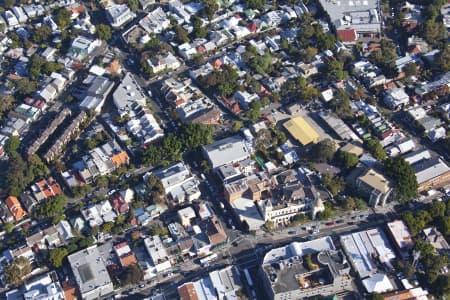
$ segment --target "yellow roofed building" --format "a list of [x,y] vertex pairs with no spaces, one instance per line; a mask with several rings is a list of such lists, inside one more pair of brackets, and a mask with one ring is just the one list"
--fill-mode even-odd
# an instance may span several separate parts
[[283,125],[294,138],[298,141],[304,146],[313,143],[317,143],[319,140],[319,135],[304,118],[300,117],[295,117],[288,121],[283,124]]

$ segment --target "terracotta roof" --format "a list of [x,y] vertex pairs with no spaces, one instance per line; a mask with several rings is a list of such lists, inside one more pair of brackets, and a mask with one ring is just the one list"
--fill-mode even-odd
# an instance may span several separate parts
[[6,198],[5,202],[8,207],[8,208],[15,219],[16,221],[22,219],[26,214],[26,213],[23,209],[17,198],[13,196],[8,196],[10,197]]
[[343,29],[341,30],[337,30],[337,33],[343,42],[353,42],[357,40],[357,35],[356,30],[352,29]]
[[178,287],[178,292],[180,299],[181,300],[198,300],[199,298],[197,295],[194,284],[191,282],[187,283],[186,283],[181,286]]
[[63,282],[62,285],[64,293],[64,298],[67,300],[76,300],[77,298],[76,293],[76,289],[75,287],[70,285],[66,282]]
[[119,60],[115,59],[106,67],[106,71],[107,70],[112,73],[119,73],[121,66]]
[[129,160],[129,158],[126,152],[125,151],[121,151],[121,152],[116,154],[111,157],[111,159],[115,165],[117,167],[122,165],[123,164],[128,164]]
[[211,244],[214,245],[220,244],[226,241],[227,240],[227,236],[219,221],[216,216],[214,216],[203,222],[204,226],[207,235],[210,240]]
[[135,254],[131,252],[130,253],[123,255],[120,257],[120,261],[121,265],[123,268],[127,267],[131,265],[135,265],[137,264],[137,260]]
[[250,32],[256,32],[258,28],[257,24],[254,22],[253,22],[249,24],[248,25],[247,27]]

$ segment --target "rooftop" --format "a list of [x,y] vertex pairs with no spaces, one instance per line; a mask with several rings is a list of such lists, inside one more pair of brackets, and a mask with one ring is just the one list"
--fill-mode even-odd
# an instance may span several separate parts
[[450,171],[449,166],[440,158],[430,158],[432,159],[423,160],[416,163],[412,165],[413,168],[416,174],[417,181],[419,185],[432,179],[440,176]]
[[320,137],[317,133],[312,127],[304,118],[300,117],[296,117],[284,123],[283,125],[295,139],[299,141],[303,146],[307,145],[311,143],[317,143]]
[[387,226],[398,248],[402,249],[405,248],[409,248],[413,246],[414,242],[413,242],[411,234],[408,228],[405,223],[401,220],[397,220],[392,222],[387,223]]
[[250,152],[245,143],[243,138],[238,135],[236,135],[215,142],[209,145],[203,146],[204,151],[208,157],[213,168],[219,167],[226,164],[243,160],[250,156]]

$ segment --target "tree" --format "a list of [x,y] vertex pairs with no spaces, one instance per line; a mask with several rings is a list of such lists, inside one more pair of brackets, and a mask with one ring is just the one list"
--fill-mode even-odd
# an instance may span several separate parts
[[120,276],[120,278],[124,286],[125,285],[138,284],[139,282],[143,280],[143,273],[139,266],[134,264],[127,267],[124,270]]
[[198,124],[190,123],[183,126],[179,137],[182,144],[185,150],[190,151],[202,145],[212,144],[213,140],[214,127],[210,125]]
[[49,261],[52,267],[55,268],[60,268],[65,257],[69,254],[67,248],[55,248],[57,249],[52,249],[49,254]]
[[169,232],[167,228],[162,226],[159,224],[155,224],[151,226],[150,230],[152,235],[167,236]]
[[266,221],[264,225],[265,229],[269,231],[270,232],[274,230],[275,229],[275,225],[274,222],[270,221]]
[[423,36],[426,40],[429,43],[433,45],[442,40],[445,36],[445,28],[441,22],[437,22],[434,20],[429,20],[427,21],[426,21],[423,27]]
[[14,259],[12,263],[5,267],[4,272],[6,279],[7,282],[17,287],[21,285],[26,276],[32,271],[31,265],[28,259],[22,256],[15,259]]
[[188,42],[190,40],[187,32],[181,26],[177,25],[175,25],[173,29],[174,29],[175,33],[175,40],[177,43],[182,44]]
[[237,120],[233,120],[235,121],[232,121],[232,131],[235,133],[239,131],[242,127],[243,125],[242,121]]
[[343,67],[344,67],[343,63],[337,60],[332,60],[327,66],[326,72],[327,79],[331,81],[339,81],[344,79],[349,75],[344,71]]
[[414,62],[410,62],[404,66],[403,71],[404,72],[406,76],[415,76],[417,73],[417,67],[415,63]]
[[131,11],[133,12],[137,12],[139,7],[139,1],[137,0],[128,0],[128,5]]
[[439,72],[444,73],[450,71],[450,47],[447,46],[437,54],[435,64],[436,62],[436,68],[437,68]]
[[70,24],[71,20],[71,12],[65,8],[62,8],[57,12],[56,17],[56,22],[58,25],[59,26],[63,28],[67,27]]
[[322,180],[327,189],[329,190],[334,197],[336,197],[339,191],[343,190],[345,186],[345,180],[341,177],[337,176],[331,177],[328,173],[324,173],[322,176]]
[[[100,25],[96,25],[96,31],[98,38],[105,41],[109,41],[111,38],[112,37],[111,32],[111,28],[109,25],[103,24],[98,24]],[[135,1],[137,0],[133,0]]]
[[17,152],[20,146],[20,139],[16,136],[11,136],[7,141],[5,146],[5,150],[8,155],[10,155]]
[[265,4],[266,4],[266,0],[246,0],[245,3],[246,7],[253,9],[257,9],[259,10],[263,9]]
[[103,224],[102,223],[102,227],[101,231],[104,233],[110,233],[114,227],[115,226],[114,222],[107,222]]
[[371,294],[370,294],[367,296],[367,300],[384,300],[384,297],[381,295],[377,293],[373,293]]
[[54,223],[56,223],[62,218],[67,201],[67,198],[63,195],[59,195],[54,197],[49,198],[44,201],[40,202],[35,208],[33,213],[35,217],[40,218],[53,218]]
[[375,159],[380,160],[384,160],[386,157],[387,156],[385,151],[379,141],[375,139],[369,139],[364,141],[364,145],[369,152]]
[[309,46],[302,52],[302,60],[306,63],[310,63],[313,59],[318,53],[318,52],[317,48],[316,48]]
[[164,203],[165,201],[165,190],[160,179],[156,176],[154,174],[150,175],[148,180],[146,184],[147,189],[149,192],[155,203]]
[[15,104],[15,98],[11,95],[1,95],[0,98],[0,121],[2,120],[4,115],[10,110],[14,108]]
[[10,222],[9,222],[5,224],[4,223],[3,229],[8,233],[12,232],[14,229],[14,224]]
[[313,149],[312,151],[314,160],[318,162],[327,162],[331,161],[334,156],[336,150],[336,146],[334,142],[331,140],[327,138],[314,145]]
[[357,155],[356,154],[343,151],[338,151],[337,155],[337,159],[340,163],[345,169],[350,169],[352,168],[358,163],[359,159]]
[[303,100],[308,102],[311,101],[316,100],[318,97],[319,93],[318,89],[312,86],[307,86],[306,88],[301,90],[300,92],[300,96]]
[[203,12],[208,19],[211,20],[213,20],[212,19],[219,8],[217,1],[213,0],[202,0],[203,6]]
[[52,34],[52,32],[51,28],[47,25],[42,25],[40,26],[35,28],[32,33],[30,38],[33,42],[38,44],[44,42],[48,41]]
[[107,188],[109,184],[109,181],[107,176],[100,176],[95,179],[95,183],[98,188]]
[[32,80],[25,79],[22,79],[14,81],[16,92],[17,93],[19,97],[23,97],[28,96],[35,92],[37,89],[37,82]]
[[434,202],[430,205],[429,210],[429,212],[431,216],[434,220],[434,218],[442,217],[445,215],[446,209],[446,204],[443,202]]
[[390,177],[394,180],[395,184],[395,193],[398,200],[403,202],[411,200],[417,196],[417,191],[418,185],[414,170],[409,163],[405,161],[401,156],[396,158],[391,158],[387,159],[384,163],[384,168],[386,175]]

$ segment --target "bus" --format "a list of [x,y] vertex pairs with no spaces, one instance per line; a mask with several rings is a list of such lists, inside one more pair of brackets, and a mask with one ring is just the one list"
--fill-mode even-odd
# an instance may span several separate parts
[[200,263],[202,267],[206,267],[210,265],[208,264],[214,261],[218,258],[218,256],[215,252],[214,254],[212,254],[201,259],[200,258]]
[[252,287],[253,287],[253,282],[251,278],[250,273],[249,274],[247,267],[245,270],[244,268],[244,273],[249,286]]

